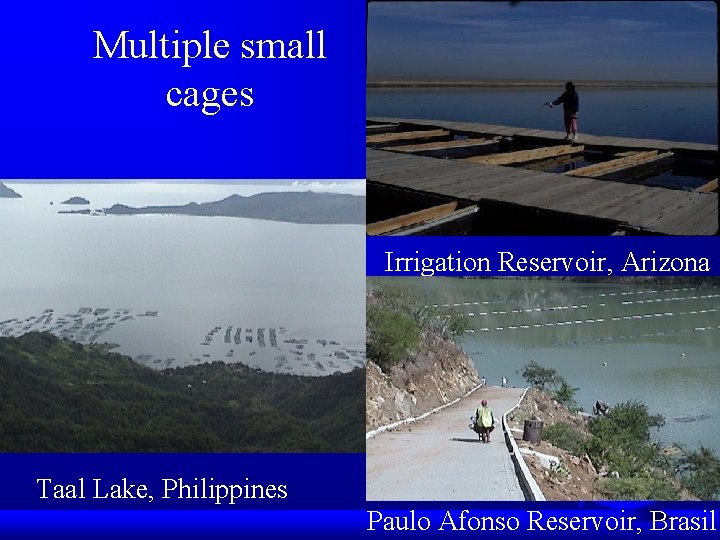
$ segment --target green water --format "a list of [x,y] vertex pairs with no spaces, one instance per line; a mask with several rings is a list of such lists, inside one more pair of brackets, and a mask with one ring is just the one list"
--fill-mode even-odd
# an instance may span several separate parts
[[412,286],[427,305],[435,305],[441,310],[459,309],[469,316],[473,328],[462,340],[462,345],[490,385],[499,385],[502,376],[507,377],[509,385],[522,386],[525,382],[520,374],[524,365],[532,361],[557,369],[578,390],[577,401],[588,412],[598,398],[611,404],[633,399],[646,403],[651,412],[665,415],[666,425],[655,435],[664,443],[679,442],[693,449],[702,444],[720,451],[720,436],[716,427],[720,417],[718,390],[720,383],[720,286],[591,284],[546,280],[470,280],[446,278],[403,279],[402,284]]

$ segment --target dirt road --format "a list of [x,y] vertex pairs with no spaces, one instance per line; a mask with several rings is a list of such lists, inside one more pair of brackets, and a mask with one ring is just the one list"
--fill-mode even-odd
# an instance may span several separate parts
[[[367,441],[366,492],[367,500],[431,501],[472,500],[524,500],[502,432],[501,416],[516,404],[524,389],[488,387],[476,391],[456,404],[426,418],[390,432],[382,433]],[[480,443],[476,434],[467,427],[482,399],[487,399],[498,422],[489,444]]]

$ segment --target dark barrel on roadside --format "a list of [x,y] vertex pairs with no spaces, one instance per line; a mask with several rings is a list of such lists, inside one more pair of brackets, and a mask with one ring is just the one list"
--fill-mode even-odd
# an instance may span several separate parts
[[523,440],[536,444],[540,442],[542,437],[543,421],[535,419],[537,420],[524,420]]

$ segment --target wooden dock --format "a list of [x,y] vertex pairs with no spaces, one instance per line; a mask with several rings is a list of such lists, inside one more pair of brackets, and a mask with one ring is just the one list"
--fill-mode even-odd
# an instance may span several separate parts
[[[585,135],[572,142],[564,141],[565,133],[474,123],[370,117],[367,155],[368,219],[381,224],[369,230],[369,234],[394,234],[432,220],[445,219],[460,211],[466,219],[468,207],[477,207],[477,216],[487,215],[486,222],[492,224],[504,219],[528,220],[526,233],[515,223],[510,234],[534,234],[549,230],[562,234],[621,234],[718,235],[717,146],[695,143]],[[700,163],[705,175],[715,175],[691,190],[642,185],[640,181],[679,165]],[[597,161],[561,172],[537,171],[538,164],[572,163],[590,155]],[[378,190],[391,196],[382,203],[385,207],[376,211],[372,208],[381,198],[371,195]],[[499,225],[486,234],[504,234]],[[396,203],[399,208],[394,216],[390,206]]]

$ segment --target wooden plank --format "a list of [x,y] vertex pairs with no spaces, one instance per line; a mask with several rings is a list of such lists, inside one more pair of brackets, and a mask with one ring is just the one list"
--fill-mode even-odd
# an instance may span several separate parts
[[693,190],[697,192],[708,193],[713,192],[718,190],[718,178],[716,178]]
[[606,218],[611,218],[607,214],[599,211],[592,212],[589,207],[595,202],[616,201],[620,198],[624,198],[625,190],[623,190],[621,185],[607,182],[597,181],[593,181],[589,184],[584,186],[576,186],[576,190],[568,191],[568,195],[558,197],[554,200],[545,201],[548,206],[563,212],[582,215],[591,215],[595,217]]
[[549,182],[566,185],[570,182],[564,176],[548,173],[529,171],[519,168],[512,168],[493,165],[479,164],[451,161],[443,161],[447,166],[444,173],[439,174],[436,170],[431,178],[421,173],[419,177],[415,178],[414,188],[432,192],[441,193],[447,196],[458,197],[471,200],[502,195],[504,200],[523,192],[536,190],[539,182]]
[[549,208],[558,209],[567,212],[588,214],[586,204],[600,197],[605,197],[603,191],[608,183],[588,180],[577,182],[581,179],[573,179],[573,183],[566,182],[555,182],[551,188],[528,190],[526,196],[521,199],[524,203],[533,205],[542,208]]
[[532,170],[542,172],[547,172],[551,174],[560,174],[559,172],[555,173],[550,173],[549,169],[552,169],[564,165],[569,166],[574,163],[582,160],[584,156],[578,155],[567,155],[565,156],[558,156],[522,164],[522,167],[526,170]]
[[528,185],[528,179],[509,172],[503,175],[495,175],[494,177],[484,178],[480,181],[476,179],[452,186],[454,196],[472,200],[477,200],[480,198],[501,197],[505,200],[508,196],[513,198],[523,187]]
[[369,179],[387,184],[391,184],[414,189],[427,188],[426,191],[432,191],[432,187],[441,179],[453,176],[452,171],[445,166],[447,164],[442,160],[432,160],[433,163],[421,168],[415,167],[411,169],[396,171],[385,174],[368,177]]
[[418,224],[429,220],[443,217],[453,213],[456,209],[458,205],[456,201],[421,210],[367,225],[367,235],[378,235],[387,233],[402,228]]
[[393,146],[387,149],[391,152],[404,152],[411,154],[433,150],[447,150],[455,148],[468,148],[494,146],[500,139],[500,137],[495,137],[491,139],[464,139],[457,141],[438,141],[426,143],[414,144],[405,144],[401,146]]
[[[627,221],[627,210],[641,208],[647,205],[647,200],[653,192],[653,188],[642,186],[599,181],[609,186],[614,189],[601,192],[597,192],[595,197],[586,204],[586,211],[597,216],[620,221]],[[624,189],[618,190],[621,185]]]
[[375,176],[368,175],[368,179],[376,180],[385,183],[396,183],[414,189],[432,192],[437,192],[441,191],[445,194],[450,193],[461,184],[473,185],[476,190],[481,186],[491,186],[500,179],[506,177],[510,174],[519,174],[532,175],[538,173],[532,173],[518,169],[488,165],[471,164],[455,161],[440,160],[427,158],[413,158],[419,160],[421,167],[415,167],[411,170],[406,170],[399,174]]
[[466,181],[476,182],[484,178],[483,172],[469,169],[458,169],[454,168],[453,170],[441,175],[437,175],[433,178],[422,177],[417,184],[419,188],[429,190],[448,189]]
[[616,159],[638,155],[637,154],[641,152],[638,150],[630,150],[632,151],[628,151],[618,152],[614,154],[613,153],[613,158]]
[[540,181],[517,192],[516,201],[520,204],[545,208],[565,198],[572,198],[577,195],[577,190],[566,182],[556,182]]
[[[377,177],[378,182],[391,186],[403,186],[414,191],[469,202],[485,200],[503,202],[581,216],[607,220],[624,224],[631,228],[664,234],[714,234],[717,230],[717,194],[697,193],[550,173],[536,172],[518,168],[449,160],[441,160],[407,154],[398,154],[377,150],[368,150],[368,167],[384,172]],[[368,180],[374,179],[368,173]]]
[[[692,216],[672,227],[668,226],[669,234],[714,235],[720,234],[720,222],[718,212],[718,205],[717,196],[709,194],[696,194],[702,197],[701,199],[696,199],[691,210]],[[660,226],[664,224],[659,223]]]
[[393,234],[398,236],[419,235],[424,235],[457,236],[467,234],[478,211],[478,206],[471,206],[464,209],[459,210],[445,217],[439,218],[394,232]]
[[473,185],[463,187],[462,196],[470,200],[491,199],[500,200],[504,202],[516,202],[520,200],[535,199],[528,194],[534,194],[537,189],[538,183],[547,182],[552,183],[556,182],[554,175],[545,175],[539,176],[535,173],[519,169],[511,169],[507,174],[493,178],[489,181],[477,182]]
[[718,223],[717,204],[716,197],[710,194],[681,192],[675,194],[684,194],[686,198],[678,199],[673,207],[669,208],[655,219],[650,225],[653,229],[668,234],[701,235],[711,235],[717,233]]
[[432,158],[419,157],[407,154],[398,153],[394,153],[378,150],[367,149],[366,154],[366,174],[368,178],[392,172],[416,169],[423,167],[427,167],[440,162]]
[[610,172],[617,172],[637,165],[650,163],[656,160],[665,159],[672,157],[672,153],[658,154],[657,150],[646,151],[634,155],[598,163],[563,173],[568,176],[584,177],[599,178]]
[[369,165],[381,165],[390,162],[397,162],[404,161],[408,162],[412,161],[412,157],[406,155],[395,153],[391,153],[386,151],[368,148],[366,148],[366,163]]
[[411,131],[370,135],[366,136],[366,144],[379,144],[399,141],[424,139],[441,137],[445,137],[450,135],[449,131],[441,129],[436,129],[434,130]]
[[388,124],[376,124],[366,125],[366,134],[377,134],[386,133],[394,131],[398,129],[399,125],[395,123]]
[[584,151],[584,146],[560,145],[529,150],[525,150],[485,156],[478,156],[467,158],[463,161],[475,163],[481,163],[499,165],[504,165],[532,161],[550,157],[581,153]]
[[[628,183],[636,183],[672,170],[674,163],[674,156],[670,152],[665,154],[660,154],[656,157],[613,171],[609,171],[596,177],[601,180]],[[650,186],[653,187],[663,187],[661,186]]]
[[619,213],[610,211],[610,213],[615,215],[616,219],[649,229],[658,231],[653,225],[659,218],[674,211],[682,202],[683,198],[686,198],[687,193],[676,190],[661,188],[648,188],[648,197],[633,199],[635,204],[623,212]]
[[[635,139],[628,137],[606,136],[581,133],[579,141],[588,146],[615,146],[628,150],[633,148],[644,149],[673,150],[672,149],[714,153],[718,152],[718,146],[710,144],[687,142],[666,141],[653,139]],[[421,127],[426,127],[430,126],[462,131],[468,133],[500,134],[510,136],[515,134],[520,135],[524,132],[543,130],[534,130],[505,126],[466,122],[462,123],[438,120],[418,119],[406,119],[394,117],[372,117],[367,120],[385,123],[399,123]],[[558,131],[545,131],[549,138],[556,139],[563,139],[566,133]]]

